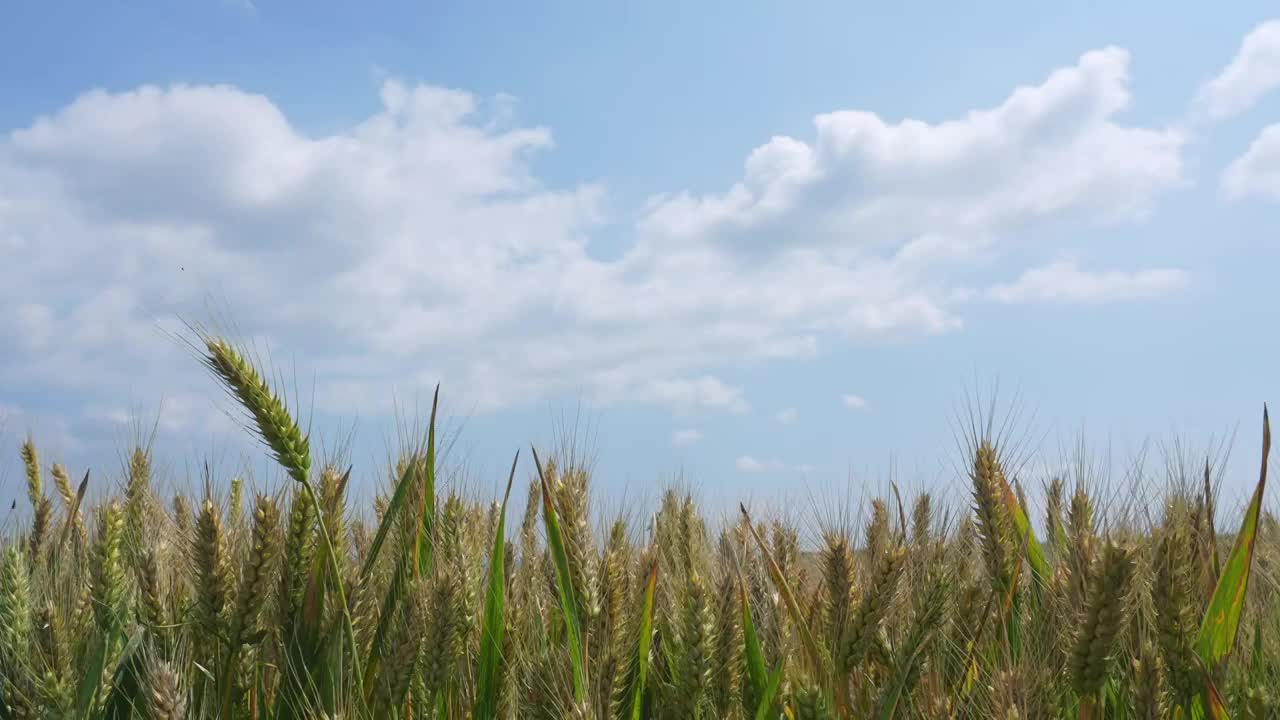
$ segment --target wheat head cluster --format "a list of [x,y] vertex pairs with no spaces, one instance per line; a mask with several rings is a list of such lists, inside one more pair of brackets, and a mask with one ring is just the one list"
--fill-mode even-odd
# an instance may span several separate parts
[[1280,681],[1280,605],[1272,578],[1280,527],[1263,505],[1269,437],[1264,409],[1262,469],[1250,503],[1239,516],[1218,521],[1208,473],[1170,483],[1145,514],[1117,518],[1081,477],[1048,477],[1042,507],[1031,508],[999,441],[975,432],[964,470],[965,502],[949,510],[927,493],[872,499],[849,521],[800,526],[763,507],[711,523],[687,493],[668,489],[649,518],[597,517],[590,498],[590,469],[566,452],[516,453],[502,496],[477,501],[438,481],[435,417],[391,465],[371,509],[348,506],[350,467],[314,461],[310,438],[243,348],[203,333],[194,345],[207,369],[244,411],[245,422],[287,477],[274,492],[249,491],[240,479],[205,477],[202,492],[160,497],[149,444],[131,448],[117,490],[86,494],[99,479],[45,458],[32,438],[19,445],[32,512],[0,539],[0,718],[462,718],[815,720],[833,718],[1276,718]]

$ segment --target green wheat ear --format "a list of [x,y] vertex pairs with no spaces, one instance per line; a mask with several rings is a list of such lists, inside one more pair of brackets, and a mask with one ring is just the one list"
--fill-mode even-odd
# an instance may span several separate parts
[[[303,433],[279,397],[274,393],[251,363],[247,360],[228,342],[220,338],[202,337],[208,354],[203,359],[204,364],[222,380],[230,394],[237,398],[254,420],[258,435],[271,451],[277,461],[304,490],[310,504],[319,508],[318,494],[310,479],[310,448],[308,436]],[[325,559],[335,583],[337,607],[341,610],[346,639],[350,647],[357,648],[357,640],[337,551],[322,514],[317,512],[315,521],[324,549]],[[352,654],[351,659],[358,690],[364,674],[358,654]]]
[[26,659],[29,649],[32,615],[30,587],[27,570],[27,564],[16,545],[9,545],[0,556],[0,667],[16,666]]
[[33,508],[37,507],[43,494],[41,476],[39,464],[39,457],[33,441],[28,439],[21,445],[20,452],[21,458],[23,462],[29,499]]
[[1135,564],[1128,548],[1108,542],[1091,574],[1084,615],[1078,630],[1070,668],[1074,687],[1081,696],[1090,696],[1098,692],[1104,684],[1126,610],[1126,599]]
[[202,360],[226,385],[229,390],[254,418],[257,431],[277,460],[289,473],[294,480],[305,483],[309,477],[310,463],[309,439],[294,421],[283,402],[271,389],[253,366],[228,342],[222,339],[210,338],[205,341],[207,356]]

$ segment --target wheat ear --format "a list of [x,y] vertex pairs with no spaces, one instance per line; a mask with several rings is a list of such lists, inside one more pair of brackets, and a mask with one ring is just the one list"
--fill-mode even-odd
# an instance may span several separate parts
[[1105,680],[1119,630],[1124,621],[1126,597],[1134,569],[1134,562],[1130,550],[1109,542],[1091,576],[1085,613],[1076,638],[1071,665],[1072,681],[1077,692],[1083,697],[1091,697],[1097,693]]
[[[309,475],[311,461],[309,440],[293,419],[280,398],[274,394],[255,368],[228,341],[208,337],[205,342],[207,352],[204,361],[252,416],[259,435],[291,477],[303,487],[313,505],[323,507]],[[333,578],[343,616],[347,640],[354,651],[358,646],[336,550],[321,514],[317,513],[315,518]],[[363,676],[358,651],[351,654],[356,682],[360,683]]]

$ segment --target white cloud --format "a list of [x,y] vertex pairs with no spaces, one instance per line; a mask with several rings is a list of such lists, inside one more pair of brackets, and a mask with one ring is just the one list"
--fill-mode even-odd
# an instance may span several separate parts
[[685,429],[674,432],[672,438],[672,444],[676,447],[688,447],[698,442],[702,439],[703,435],[698,429]]
[[786,408],[777,412],[774,417],[777,422],[788,425],[798,422],[799,416],[799,411],[795,408]]
[[841,401],[843,406],[848,409],[855,410],[864,408],[866,405],[866,401],[862,396],[854,394],[843,394],[841,397]]
[[1027,270],[1013,283],[988,289],[986,295],[989,299],[1002,303],[1062,303],[1093,304],[1148,299],[1172,293],[1186,287],[1189,281],[1189,274],[1179,269],[1152,269],[1136,271],[1088,271],[1079,269],[1074,262],[1059,261],[1040,267]]
[[1128,53],[1117,47],[1086,52],[1075,66],[1057,70],[1040,86],[1019,88],[999,107],[974,111],[961,118],[933,124],[911,119],[891,123],[868,111],[837,111],[815,117],[816,139],[813,143],[779,136],[754,151],[747,160],[744,179],[723,194],[697,197],[686,193],[657,197],[653,202],[643,229],[673,245],[710,237],[739,251],[842,247],[863,252],[933,233],[964,237],[1020,227],[1026,223],[1084,212],[1093,217],[1119,220],[1145,215],[1158,193],[1182,185],[1182,135],[1176,131],[1122,126],[1112,117],[1129,108]]
[[781,468],[781,464],[776,461],[763,461],[750,455],[740,455],[735,462],[735,467],[738,472],[748,474],[759,474],[776,471]]
[[278,353],[271,364],[311,387],[320,413],[385,414],[393,397],[443,384],[445,399],[460,411],[482,411],[576,390],[603,400],[663,401],[680,411],[747,412],[744,394],[712,374],[728,363],[810,356],[835,336],[862,340],[953,332],[964,326],[952,284],[975,259],[999,258],[1013,232],[1072,216],[1112,222],[1142,218],[1161,193],[1181,186],[1183,137],[1174,131],[1122,125],[1115,117],[1130,106],[1127,52],[1112,48],[1086,54],[1034,86],[1018,87],[1003,104],[935,123],[885,120],[870,112],[843,110],[816,116],[814,140],[778,137],[749,153],[743,179],[725,192],[699,196],[678,192],[653,198],[627,251],[612,261],[596,260],[588,251],[593,232],[609,219],[602,185],[547,186],[531,171],[530,157],[555,145],[547,128],[512,126],[508,98],[494,104],[461,91],[387,81],[376,113],[329,135],[304,133],[269,98],[224,85],[147,86],[123,93],[93,92],[0,138],[0,250],[23,261],[0,265],[0,333],[22,339],[0,350],[0,387],[60,392],[99,408],[164,394],[204,405],[215,391],[192,355],[169,337],[179,317],[204,321],[211,300],[235,331]]
[[1224,172],[1222,179],[1223,192],[1230,198],[1238,199],[1253,196],[1274,200],[1280,200],[1280,122],[1266,127],[1253,142],[1244,154],[1230,163]]
[[1197,96],[1197,103],[1213,118],[1223,118],[1239,114],[1249,109],[1268,93],[1280,86],[1280,20],[1270,20],[1261,24],[1245,36],[1237,53],[1226,67],[1216,76],[1201,87]]
[[662,402],[671,405],[677,413],[684,414],[705,410],[722,411],[737,414],[745,413],[750,409],[742,388],[728,385],[714,376],[708,375],[694,378],[654,381],[651,386],[652,396]]
[[[336,384],[370,390],[347,394],[383,402],[395,386],[428,386],[441,379],[483,407],[522,398],[548,374],[557,374],[562,387],[572,374],[554,370],[566,353],[554,332],[523,333],[511,341],[511,329],[555,316],[560,275],[581,263],[588,278],[584,233],[600,219],[601,188],[586,185],[566,190],[546,190],[526,171],[526,156],[551,144],[550,132],[539,128],[501,129],[473,122],[478,101],[463,92],[388,82],[382,87],[383,110],[341,133],[316,138],[300,133],[267,98],[224,86],[145,87],[129,93],[89,92],[65,108],[0,141],[0,235],[27,252],[25,263],[0,268],[0,302],[11,309],[15,298],[35,298],[28,311],[0,314],[5,322],[45,328],[22,335],[41,345],[2,355],[0,383],[40,382],[109,392],[116,401],[138,377],[168,384],[199,371],[159,330],[176,314],[202,321],[210,295],[241,331],[304,357],[305,368]],[[513,356],[523,358],[521,372],[511,373],[494,362]],[[321,381],[317,401],[323,406],[331,383]],[[588,352],[587,368],[600,366]]]

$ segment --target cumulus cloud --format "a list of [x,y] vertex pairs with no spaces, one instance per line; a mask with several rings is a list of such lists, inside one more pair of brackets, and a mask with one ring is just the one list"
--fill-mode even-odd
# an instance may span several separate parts
[[272,364],[314,388],[316,410],[344,415],[386,413],[394,394],[428,389],[439,381],[455,406],[482,411],[578,390],[602,400],[662,402],[679,412],[748,412],[745,393],[712,374],[728,363],[811,356],[830,338],[862,340],[954,332],[963,326],[953,280],[975,258],[1001,257],[1006,239],[1043,223],[1083,217],[1104,222],[1141,219],[1164,192],[1181,186],[1183,136],[1172,130],[1124,125],[1116,117],[1130,106],[1127,52],[1109,48],[1088,53],[997,105],[933,123],[844,109],[815,117],[813,139],[776,137],[748,154],[742,179],[723,192],[698,195],[679,191],[652,197],[621,257],[604,261],[589,253],[592,237],[610,218],[605,187],[589,183],[551,188],[531,170],[532,157],[555,149],[550,129],[512,125],[505,98],[495,104],[459,90],[389,81],[380,88],[380,107],[362,121],[328,134],[306,133],[269,98],[226,85],[144,86],[128,92],[88,91],[64,107],[0,136],[0,251],[0,331],[13,340],[0,350],[0,387],[64,392],[101,408],[165,393],[201,404],[212,392],[190,352],[172,339],[181,318],[205,320],[211,302],[236,334],[273,353]]
[[850,394],[846,393],[841,396],[841,402],[844,407],[848,409],[855,410],[864,408],[866,405],[866,401],[862,396],[855,394]]
[[700,441],[703,436],[699,430],[695,429],[684,429],[673,432],[672,441],[673,446],[678,447],[688,447]]
[[651,394],[658,400],[671,406],[681,415],[703,410],[723,411],[735,414],[741,414],[749,411],[749,405],[745,399],[743,388],[728,385],[714,376],[707,375],[695,378],[655,381],[651,387]]
[[1152,269],[1136,271],[1111,270],[1107,271],[1083,271],[1072,261],[1059,261],[1044,266],[1027,270],[1012,283],[991,288],[985,293],[989,299],[1002,303],[1056,303],[1091,304],[1148,299],[1178,291],[1189,283],[1189,273],[1178,269]]
[[1200,88],[1197,97],[1198,104],[1211,117],[1219,119],[1239,114],[1249,109],[1270,92],[1280,86],[1280,20],[1270,20],[1261,24],[1245,36],[1236,54],[1224,69]]
[[795,408],[786,408],[779,411],[775,414],[775,420],[780,423],[786,425],[797,423],[799,418],[799,411]]
[[1244,154],[1230,163],[1224,172],[1222,179],[1222,189],[1229,198],[1238,199],[1252,196],[1273,200],[1280,200],[1280,124],[1273,124],[1264,129],[1251,144]]
[[[382,88],[382,110],[342,133],[314,138],[299,132],[267,98],[224,86],[145,87],[129,93],[89,92],[58,112],[11,133],[0,146],[0,234],[20,260],[1,269],[7,323],[29,328],[17,358],[6,352],[0,382],[38,382],[119,391],[136,376],[172,380],[177,346],[161,332],[176,315],[203,319],[211,295],[244,335],[286,347],[347,392],[339,398],[388,396],[391,384],[428,385],[441,377],[466,390],[482,406],[518,399],[541,376],[582,347],[566,350],[552,333],[503,340],[513,328],[554,317],[561,271],[585,260],[586,230],[599,221],[600,187],[546,190],[526,170],[527,155],[552,144],[548,130],[536,128],[495,128],[477,121],[478,100],[463,92],[389,82]],[[524,357],[524,371],[512,378],[497,358]],[[329,385],[322,383],[316,401],[325,405]],[[22,307],[8,302],[13,298],[36,298]],[[472,364],[473,352],[489,360]]]
[[816,116],[814,142],[779,136],[753,151],[746,161],[744,178],[725,193],[702,196],[680,193],[656,198],[643,226],[650,234],[675,244],[711,237],[734,248],[767,251],[838,246],[863,251],[936,233],[966,236],[1017,228],[1030,222],[1083,212],[1099,218],[1120,219],[1145,215],[1158,193],[1181,184],[1183,135],[1173,130],[1127,127],[1113,117],[1130,107],[1129,54],[1115,47],[1084,53],[1076,65],[1055,71],[1039,86],[1017,88],[1000,106],[970,112],[965,117],[934,124],[912,119],[892,122],[866,111],[837,111]]

